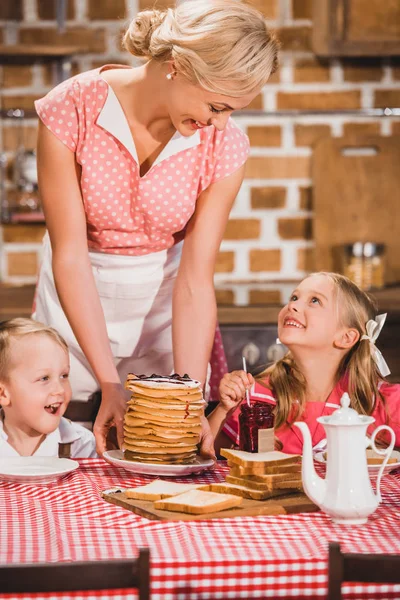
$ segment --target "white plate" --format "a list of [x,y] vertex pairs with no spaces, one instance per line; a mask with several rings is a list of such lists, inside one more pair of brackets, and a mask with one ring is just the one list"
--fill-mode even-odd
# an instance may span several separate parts
[[38,484],[48,484],[78,468],[80,464],[76,461],[64,458],[48,457],[38,457],[32,456],[30,457],[13,457],[0,459],[0,479],[19,483]]
[[111,464],[122,467],[130,471],[138,474],[162,476],[177,477],[198,473],[214,465],[214,460],[210,459],[204,459],[200,457],[196,457],[195,462],[188,464],[163,464],[136,462],[124,459],[122,450],[110,450],[103,453],[103,458]]
[[[391,454],[391,458],[395,458],[397,462],[388,464],[383,471],[383,475],[385,475],[396,469],[400,467],[400,452],[394,450]],[[379,469],[381,465],[379,464],[374,465],[368,464],[368,470],[370,475],[375,477],[378,475]],[[321,463],[326,463],[326,459],[324,458],[324,454],[325,453],[321,452],[314,455],[315,460]]]

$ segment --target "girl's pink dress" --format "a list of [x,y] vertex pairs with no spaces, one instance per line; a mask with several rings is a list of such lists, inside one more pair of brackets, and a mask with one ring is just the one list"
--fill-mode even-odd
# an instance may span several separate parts
[[[385,406],[379,397],[376,402],[372,415],[376,420],[368,429],[367,434],[371,435],[376,428],[383,424],[387,424],[394,430],[396,437],[396,446],[400,446],[400,384],[390,384],[386,382],[382,382],[379,387],[385,401]],[[329,415],[340,407],[340,399],[343,393],[347,391],[347,381],[344,377],[334,388],[326,402],[307,402],[305,410],[300,419],[308,424],[314,449],[326,436],[323,426],[316,419],[321,416]],[[283,445],[282,451],[295,454],[301,454],[303,445],[301,432],[295,427],[285,424],[274,433]],[[274,396],[270,389],[269,389],[256,382],[251,394],[251,401],[261,401],[276,404]],[[238,419],[239,409],[237,409],[233,415],[226,421],[223,430],[235,443],[239,443]]]

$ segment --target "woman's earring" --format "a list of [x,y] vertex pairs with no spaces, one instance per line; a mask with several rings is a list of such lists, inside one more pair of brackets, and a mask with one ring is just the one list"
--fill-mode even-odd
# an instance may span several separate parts
[[172,80],[173,76],[172,73],[168,73],[166,76],[166,77],[168,80]]

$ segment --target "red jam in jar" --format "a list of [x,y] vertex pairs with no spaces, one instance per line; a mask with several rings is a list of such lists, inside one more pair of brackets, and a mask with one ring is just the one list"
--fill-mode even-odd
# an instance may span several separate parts
[[274,428],[274,406],[268,403],[256,401],[250,404],[242,403],[239,418],[239,446],[241,450],[254,453],[258,452],[258,430],[263,429]]

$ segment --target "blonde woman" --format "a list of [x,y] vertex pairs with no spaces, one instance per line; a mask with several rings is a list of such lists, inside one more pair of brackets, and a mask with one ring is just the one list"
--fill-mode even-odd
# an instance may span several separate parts
[[55,329],[29,319],[17,318],[0,322],[0,458],[10,458],[20,456],[41,456],[83,458],[92,458],[97,456],[95,449],[95,440],[92,433],[80,425],[73,423],[63,417],[71,398],[71,389],[69,379],[69,355],[66,343]]
[[[288,304],[282,308],[278,318],[278,334],[281,341],[289,350],[288,354],[258,376],[252,394],[252,400],[270,403],[275,407],[275,434],[280,448],[289,453],[297,454],[302,452],[303,439],[297,428],[292,426],[293,422],[300,419],[308,423],[315,449],[324,449],[326,442],[323,426],[316,421],[318,417],[330,414],[340,407],[340,399],[344,392],[349,392],[352,407],[362,414],[372,415],[376,421],[368,430],[370,435],[380,424],[388,424],[394,429],[396,436],[396,445],[400,446],[400,384],[388,384],[384,378],[391,372],[375,344],[387,315],[377,315],[375,306],[368,296],[347,278],[338,274],[321,272],[305,278],[293,292]],[[243,371],[236,371],[224,376],[220,384],[221,403],[210,416],[210,424],[215,436],[224,424],[218,445],[223,446],[238,442],[238,417],[236,409],[245,396],[245,391],[254,385],[253,377]]]
[[[173,10],[140,12],[131,23],[123,39],[126,50],[148,61],[137,68],[109,65],[78,75],[58,86],[35,104],[40,119],[38,151],[39,183],[49,235],[44,242],[43,263],[37,288],[35,317],[58,328],[67,341],[71,351],[71,380],[74,399],[84,400],[100,387],[103,401],[94,427],[99,452],[105,451],[105,436],[111,424],[116,424],[120,444],[126,400],[122,385],[127,372],[168,374],[173,370],[204,382],[216,328],[216,305],[213,284],[214,263],[231,208],[241,185],[248,151],[248,139],[230,118],[233,111],[245,108],[258,94],[276,67],[277,45],[260,12],[237,0],[207,0],[200,2],[186,1]],[[205,420],[202,452],[212,454],[212,438]]]

